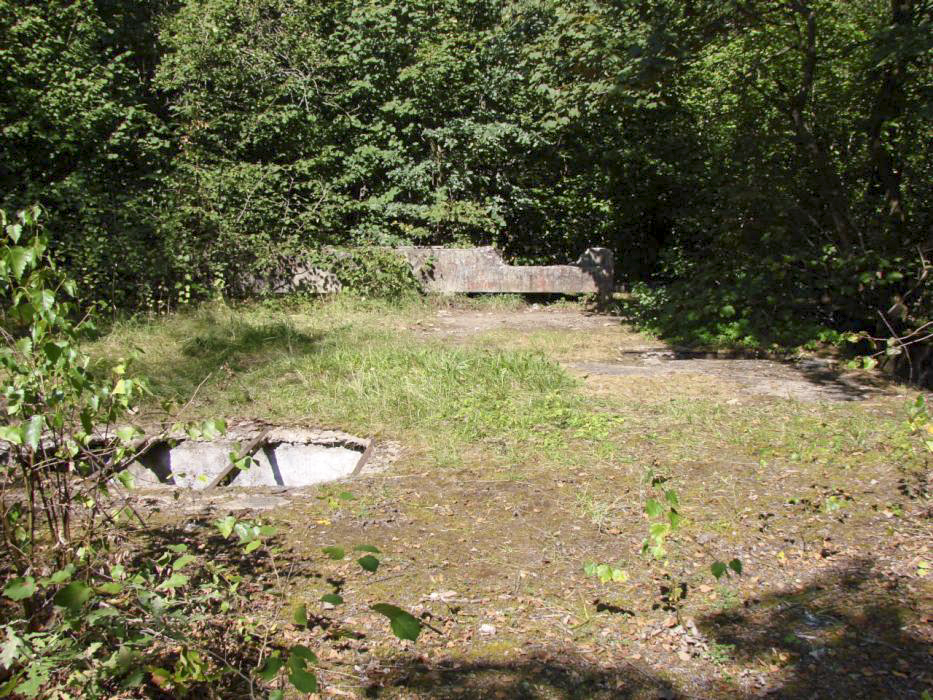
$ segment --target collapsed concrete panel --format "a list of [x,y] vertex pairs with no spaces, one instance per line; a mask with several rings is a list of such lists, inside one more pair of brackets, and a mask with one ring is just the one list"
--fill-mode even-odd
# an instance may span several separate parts
[[[336,480],[358,473],[370,455],[372,447],[371,441],[336,431],[321,431],[302,428],[262,428],[256,425],[237,425],[221,438],[213,440],[193,440],[180,435],[153,444],[130,468],[137,485],[143,488],[167,485],[188,489],[202,490],[222,485],[241,487],[273,486],[298,487]],[[231,462],[231,453],[244,454],[245,448],[252,457],[252,465],[245,470],[236,469]]]

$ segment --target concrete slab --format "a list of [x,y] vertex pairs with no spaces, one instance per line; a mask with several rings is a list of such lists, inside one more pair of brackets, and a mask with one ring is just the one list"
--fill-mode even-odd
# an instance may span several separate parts
[[589,248],[573,265],[515,266],[506,264],[500,252],[491,246],[459,249],[438,247],[402,247],[395,249],[407,258],[417,276],[422,280],[426,290],[438,293],[519,293],[598,294],[607,298],[613,291],[614,259],[612,251],[604,248]]
[[247,470],[242,472],[233,479],[230,485],[238,487],[271,486],[276,485],[290,487],[304,486],[336,480],[351,475],[360,461],[361,453],[355,450],[344,447],[307,444],[283,443],[273,447],[269,446],[263,448],[254,456],[254,464]]

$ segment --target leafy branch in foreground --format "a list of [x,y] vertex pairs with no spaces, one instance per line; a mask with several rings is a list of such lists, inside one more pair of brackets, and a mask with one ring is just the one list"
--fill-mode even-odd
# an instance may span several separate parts
[[94,327],[89,318],[73,322],[76,311],[67,300],[74,292],[74,284],[60,277],[49,259],[46,239],[35,231],[40,213],[38,207],[19,212],[12,222],[0,211],[4,237],[0,247],[0,297],[5,301],[0,324],[0,366],[4,375],[0,424],[0,440],[4,440],[4,463],[0,493],[0,525],[4,544],[16,570],[22,573],[48,557],[61,570],[78,557],[81,547],[88,551],[101,536],[101,529],[126,516],[127,503],[118,503],[109,490],[107,482],[135,458],[140,430],[116,423],[126,415],[144,389],[140,381],[126,375],[126,364],[120,361],[107,375],[91,370],[89,358],[79,350],[80,337]]

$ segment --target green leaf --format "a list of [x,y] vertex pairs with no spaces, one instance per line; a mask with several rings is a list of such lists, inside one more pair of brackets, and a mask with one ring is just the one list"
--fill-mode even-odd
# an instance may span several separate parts
[[741,575],[743,570],[742,562],[739,559],[735,558],[728,563],[729,568],[733,570],[737,574]]
[[30,419],[25,428],[24,437],[26,444],[34,450],[38,449],[39,444],[42,432],[45,422],[44,416],[40,415],[33,415]]
[[18,651],[22,641],[14,632],[13,629],[8,627],[6,631],[8,635],[0,647],[0,666],[6,669],[11,669],[18,656]]
[[371,605],[371,609],[389,618],[391,628],[396,637],[405,640],[416,641],[421,631],[421,625],[420,621],[409,613],[393,605],[381,603],[379,604]]
[[262,668],[256,671],[256,675],[263,680],[270,683],[276,676],[284,664],[284,660],[279,655],[271,655],[266,661]]
[[122,583],[114,582],[107,582],[96,586],[96,592],[111,595],[115,595],[120,593],[123,589]]
[[217,529],[225,539],[230,537],[237,522],[235,517],[231,515],[219,520],[215,521],[214,524]]
[[235,525],[234,530],[238,537],[241,544],[247,543],[255,540],[258,535],[258,527],[253,523],[249,521],[240,521]]
[[30,576],[13,578],[4,589],[3,595],[13,601],[20,601],[31,597],[36,592],[37,588],[34,578]]
[[43,289],[32,293],[31,298],[34,306],[44,311],[47,311],[53,307],[55,303],[55,297],[53,292],[47,289]]
[[292,685],[298,690],[303,693],[316,693],[318,688],[316,676],[312,673],[302,668],[295,667],[290,664],[288,678]]
[[116,430],[116,434],[120,441],[126,444],[131,442],[136,437],[141,434],[139,430],[132,426],[121,426]]
[[376,554],[380,554],[380,550],[376,547],[372,545],[363,544],[355,546],[353,551],[362,552],[368,552]]
[[255,550],[259,548],[262,544],[260,540],[253,540],[248,543],[244,548],[244,553],[250,553]]
[[683,517],[673,509],[671,509],[668,514],[668,518],[671,529],[676,529],[683,522]]
[[16,341],[15,346],[16,350],[20,353],[24,355],[31,355],[33,348],[33,343],[31,337],[21,337]]
[[20,426],[4,425],[6,426],[0,426],[0,439],[15,445],[23,445],[23,432]]
[[116,474],[117,478],[124,487],[128,490],[133,490],[135,487],[135,475],[128,469],[124,469]]
[[663,506],[655,499],[648,499],[645,504],[645,512],[651,517],[655,517],[660,516],[663,511]]
[[8,249],[7,258],[7,262],[17,281],[21,280],[27,266],[34,262],[35,254],[33,249],[22,247],[12,247]]
[[290,651],[291,655],[310,663],[318,663],[318,657],[308,647],[299,644],[292,647]]
[[157,589],[162,590],[168,589],[173,590],[188,584],[188,577],[180,573],[173,573],[170,577],[157,587]]
[[624,569],[613,568],[612,573],[612,578],[613,582],[622,583],[628,581],[629,577],[628,573]]
[[98,607],[87,612],[84,618],[89,624],[94,624],[100,620],[120,616],[122,612],[113,607],[108,607]]
[[49,577],[48,582],[53,585],[60,585],[69,581],[73,575],[75,568],[74,564],[69,564],[64,569],[56,571]]
[[343,491],[338,494],[338,499],[346,501],[354,500],[357,498],[351,492]]
[[188,554],[184,554],[175,560],[172,565],[172,569],[175,571],[179,571],[181,570],[196,560],[195,556]]
[[310,649],[301,645],[297,645],[291,649],[288,661],[289,674],[288,677],[293,686],[300,691],[306,693],[313,693],[317,691],[317,680],[314,674],[306,670],[307,661],[316,662],[316,657]]
[[727,568],[726,564],[720,561],[716,561],[711,564],[711,572],[714,577],[718,580],[727,572]]
[[374,572],[379,568],[379,559],[371,555],[367,555],[357,560],[357,562],[365,571]]
[[596,575],[597,566],[596,562],[586,562],[584,565],[584,573],[588,576],[592,576]]
[[73,611],[84,605],[93,595],[94,591],[83,583],[78,581],[74,581],[63,588],[54,596],[53,601],[55,605],[66,608]]
[[320,599],[323,602],[329,603],[333,605],[341,605],[344,601],[342,597],[338,595],[333,593],[329,593],[322,596]]
[[342,560],[345,556],[345,551],[342,547],[336,546],[330,546],[322,549],[322,550],[330,559],[335,560]]
[[284,700],[285,698],[284,691],[280,689],[276,689],[269,692],[268,700]]
[[59,360],[66,346],[66,344],[59,342],[51,342],[43,344],[43,351],[50,362],[55,363]]
[[672,490],[667,490],[664,495],[666,500],[670,506],[675,507],[679,506],[679,499],[676,491]]
[[302,603],[295,608],[292,618],[294,623],[300,627],[307,627],[308,623],[308,619],[306,605]]
[[205,420],[201,427],[202,437],[209,439],[217,438],[226,433],[227,429],[226,421],[222,419]]

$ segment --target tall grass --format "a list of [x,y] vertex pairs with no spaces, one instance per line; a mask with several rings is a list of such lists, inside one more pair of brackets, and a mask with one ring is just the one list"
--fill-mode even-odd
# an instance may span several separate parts
[[262,418],[283,422],[298,422],[335,427],[360,434],[391,436],[444,452],[483,442],[495,443],[504,454],[553,459],[573,441],[600,442],[617,421],[586,410],[577,382],[540,352],[500,350],[430,341],[407,330],[404,325],[428,310],[422,305],[400,308],[376,304],[340,301],[330,304],[267,307],[256,305],[235,309],[216,305],[162,319],[121,323],[92,349],[100,357],[114,357],[138,347],[137,369],[150,380],[154,401],[192,402],[193,412],[204,416]]

